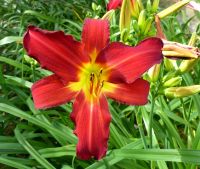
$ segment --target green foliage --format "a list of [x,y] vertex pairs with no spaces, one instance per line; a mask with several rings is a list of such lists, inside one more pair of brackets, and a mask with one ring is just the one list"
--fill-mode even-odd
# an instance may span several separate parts
[[[99,161],[94,160],[84,161],[77,159],[75,147],[77,139],[73,132],[74,127],[69,117],[72,107],[72,103],[46,110],[35,110],[31,96],[30,87],[35,81],[51,73],[41,69],[37,63],[31,59],[28,59],[22,45],[22,38],[27,26],[32,24],[47,30],[62,30],[68,34],[72,34],[76,39],[80,40],[81,31],[83,22],[86,17],[101,18],[105,13],[107,0],[103,1],[99,0],[94,1],[86,0],[62,0],[56,1],[2,0],[0,3],[0,73],[0,168],[10,169],[11,168],[28,169],[33,168],[60,169],[82,168],[93,169],[101,169],[108,168],[117,169],[121,168],[126,169],[134,168],[139,169],[146,169],[150,168],[155,169],[194,169],[200,167],[200,98],[199,94],[189,97],[169,99],[164,96],[159,94],[159,89],[162,85],[162,79],[167,74],[173,73],[174,70],[167,71],[163,64],[161,67],[161,71],[159,80],[151,85],[151,92],[149,98],[149,104],[141,107],[133,106],[126,106],[109,100],[109,104],[112,117],[112,121],[110,128],[109,149],[106,157]],[[192,33],[190,23],[196,16],[187,16],[184,11],[180,11],[162,20],[162,26],[166,35],[169,40],[187,44]],[[126,41],[127,44],[134,45],[144,38],[155,35],[155,28],[153,24],[153,17],[157,9],[156,1],[151,11],[151,1],[144,2],[147,9],[140,14],[140,19],[132,19],[129,36]],[[178,75],[183,79],[181,85],[185,86],[189,85],[200,84],[200,70],[198,62],[189,72]],[[119,10],[117,10],[111,20],[111,41],[120,41],[119,22]],[[198,34],[200,30],[197,25],[193,30]],[[199,47],[200,45],[198,40],[195,46]],[[177,61],[178,66],[181,61]]]

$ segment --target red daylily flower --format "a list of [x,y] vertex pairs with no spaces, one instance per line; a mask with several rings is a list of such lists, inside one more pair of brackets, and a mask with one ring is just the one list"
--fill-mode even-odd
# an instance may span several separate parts
[[[108,4],[107,5],[107,11],[114,9],[120,8],[122,4],[123,0],[110,0]],[[133,8],[135,1],[136,0],[130,0],[131,2],[132,8]]]
[[106,97],[114,99],[120,102],[132,105],[142,105],[146,104],[148,100],[149,84],[148,82],[140,78],[143,73],[155,64],[159,63],[162,59],[162,54],[161,49],[163,45],[162,41],[158,38],[150,38],[145,40],[135,47],[128,46],[118,42],[109,43],[109,25],[107,20],[86,19],[83,27],[82,38],[81,42],[75,41],[71,35],[66,35],[61,31],[46,31],[33,26],[29,26],[23,41],[24,47],[30,56],[37,60],[40,64],[42,68],[52,71],[54,74],[37,81],[31,88],[35,106],[37,109],[48,108],[62,104],[74,99],[73,110],[71,114],[71,118],[74,122],[76,126],[74,132],[78,137],[77,156],[82,159],[89,159],[93,157],[100,159],[106,154],[107,148],[107,143],[109,135],[109,126],[111,118]]
[[108,4],[107,5],[107,11],[111,10],[112,9],[116,9],[120,7],[121,7],[122,1],[124,0],[110,0]]

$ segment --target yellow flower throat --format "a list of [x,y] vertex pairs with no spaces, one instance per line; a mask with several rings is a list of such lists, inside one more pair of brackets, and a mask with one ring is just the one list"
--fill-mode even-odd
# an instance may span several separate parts
[[70,88],[74,91],[78,91],[83,90],[84,93],[89,97],[98,97],[100,94],[104,85],[108,78],[108,73],[101,65],[94,63],[86,63],[88,64],[84,64],[79,74],[78,75],[79,81],[77,82],[71,82],[70,84]]

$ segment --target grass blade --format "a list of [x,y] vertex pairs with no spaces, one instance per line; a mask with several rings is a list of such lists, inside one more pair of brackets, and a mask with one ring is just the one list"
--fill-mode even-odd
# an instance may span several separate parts
[[29,152],[31,156],[33,156],[34,159],[44,167],[47,169],[55,169],[55,167],[53,166],[43,157],[35,150],[23,136],[20,132],[18,128],[16,128],[14,132],[15,132],[15,135],[20,144]]

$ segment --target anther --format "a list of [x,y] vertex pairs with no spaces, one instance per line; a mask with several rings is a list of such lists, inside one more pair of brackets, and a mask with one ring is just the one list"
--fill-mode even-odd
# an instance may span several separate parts
[[101,83],[101,88],[102,88],[104,84],[104,79]]
[[94,84],[94,80],[95,76],[94,73],[91,73],[90,76],[90,93],[93,93]]
[[94,73],[91,73],[90,76],[90,81],[93,81],[94,79]]
[[103,68],[101,68],[100,71],[100,76],[102,74],[103,70]]

